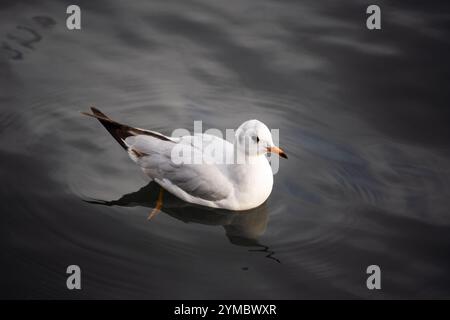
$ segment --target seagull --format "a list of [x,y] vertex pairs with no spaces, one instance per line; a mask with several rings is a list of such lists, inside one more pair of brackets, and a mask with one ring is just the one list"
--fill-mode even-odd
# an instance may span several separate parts
[[[133,127],[116,122],[94,107],[90,107],[93,113],[81,112],[85,115],[96,118],[127,152],[129,156],[143,171],[148,176],[161,187],[156,206],[150,215],[149,219],[161,209],[163,202],[163,193],[164,189],[181,199],[187,202],[203,206],[238,211],[250,210],[259,206],[265,202],[271,193],[273,185],[273,174],[266,153],[274,153],[287,160],[286,152],[274,145],[271,133],[267,126],[258,120],[250,120],[243,123],[236,131],[233,143],[207,133],[182,136],[167,136],[155,131]],[[181,161],[174,155],[187,154],[203,161]],[[217,161],[213,154],[224,155],[228,161]]]

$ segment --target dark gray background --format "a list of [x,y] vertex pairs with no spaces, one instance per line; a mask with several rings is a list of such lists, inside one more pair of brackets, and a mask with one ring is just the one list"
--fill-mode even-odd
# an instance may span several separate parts
[[[66,8],[72,1],[4,1],[0,1],[0,158],[2,163],[0,193],[0,297],[5,298],[275,298],[450,298],[449,132],[449,6],[446,1],[377,1],[382,11],[382,31],[367,31],[365,24],[368,1],[77,1],[82,10],[82,31],[70,31],[65,28]],[[272,194],[264,206],[244,215],[219,212],[188,206],[167,196],[164,212],[151,221],[146,220],[158,192],[98,123],[79,114],[93,104],[116,120],[170,134],[174,128],[193,128],[193,120],[202,120],[205,128],[235,128],[246,119],[257,118],[280,131],[280,143],[290,158],[281,162]],[[382,291],[367,291],[365,287],[367,265],[379,264],[382,271]],[[66,290],[66,266],[76,264],[82,268],[82,291]],[[83,200],[116,200],[127,194],[119,201],[97,205]]]

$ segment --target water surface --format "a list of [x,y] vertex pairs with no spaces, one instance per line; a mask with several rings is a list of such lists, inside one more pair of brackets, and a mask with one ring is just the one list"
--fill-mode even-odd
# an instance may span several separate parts
[[[68,31],[65,24],[67,1],[3,1],[0,5],[0,102],[1,212],[0,216],[1,294],[2,298],[181,298],[185,299],[226,298],[278,299],[323,298],[441,298],[450,296],[450,224],[449,71],[446,61],[450,55],[448,4],[409,2],[407,6],[391,1],[381,1],[383,30],[373,32],[365,29],[365,1],[182,1],[151,1],[78,1],[82,11],[82,31]],[[280,131],[280,143],[290,158],[281,162],[272,194],[262,207],[242,214],[212,210],[186,204],[167,194],[162,212],[149,222],[146,217],[155,205],[158,190],[137,168],[118,145],[96,121],[79,115],[93,104],[118,121],[170,134],[175,127],[192,130],[194,120],[203,120],[203,128],[236,128],[245,120],[255,118]],[[66,266],[77,263],[82,269],[82,291],[66,290]],[[366,266],[377,263],[382,269],[382,291],[366,290]]]

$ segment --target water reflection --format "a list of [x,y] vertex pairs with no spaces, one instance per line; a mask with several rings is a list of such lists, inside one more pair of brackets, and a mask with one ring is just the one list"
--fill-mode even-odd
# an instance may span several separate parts
[[[270,249],[267,245],[260,243],[259,238],[263,235],[266,230],[268,219],[268,213],[266,203],[256,208],[250,210],[239,212],[234,212],[226,210],[210,208],[188,203],[183,201],[166,191],[165,190],[163,198],[163,206],[161,212],[186,223],[195,223],[212,226],[223,226],[226,236],[231,243],[238,246],[249,247],[249,252],[260,252],[265,253],[266,257],[280,263],[280,260],[274,256],[275,252]],[[97,205],[128,207],[147,207],[152,209],[156,207],[157,197],[160,190],[160,186],[153,182],[150,183],[136,191],[123,195],[119,199],[107,201],[94,199],[95,200],[85,200],[86,202]]]

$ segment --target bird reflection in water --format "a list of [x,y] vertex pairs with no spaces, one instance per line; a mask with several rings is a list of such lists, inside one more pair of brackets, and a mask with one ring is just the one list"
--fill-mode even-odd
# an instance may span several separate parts
[[[186,223],[196,223],[214,226],[221,225],[225,229],[225,233],[230,242],[234,245],[248,247],[250,252],[260,252],[264,253],[266,257],[280,263],[280,260],[274,257],[275,252],[271,250],[268,246],[260,243],[259,239],[264,233],[266,229],[268,218],[268,213],[265,203],[258,207],[247,211],[233,212],[227,210],[210,208],[188,203],[179,199],[168,192],[164,192],[164,203],[161,212]],[[118,199],[109,201],[97,200],[84,200],[92,204],[111,206],[133,207],[137,206],[148,207],[153,209],[157,206],[161,192],[160,186],[153,182],[151,182],[135,192],[124,195]]]

